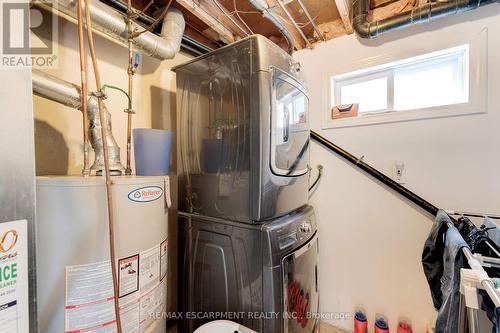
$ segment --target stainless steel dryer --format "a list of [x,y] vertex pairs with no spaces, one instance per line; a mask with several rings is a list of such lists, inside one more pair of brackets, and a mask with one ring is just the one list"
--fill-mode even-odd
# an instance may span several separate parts
[[203,324],[214,319],[227,319],[235,321],[260,333],[315,333],[319,331],[319,321],[318,258],[319,250],[315,216],[311,206],[304,206],[294,212],[268,223],[256,225],[235,222],[209,217],[183,213],[179,215],[181,252],[179,278],[181,297],[181,308],[184,315],[182,328],[184,332],[190,333]]
[[179,115],[180,157],[180,210],[247,223],[255,223],[284,215],[306,204],[308,199],[309,130],[308,113],[308,94],[300,73],[300,65],[284,51],[266,38],[254,35],[174,68],[177,79],[177,111]]

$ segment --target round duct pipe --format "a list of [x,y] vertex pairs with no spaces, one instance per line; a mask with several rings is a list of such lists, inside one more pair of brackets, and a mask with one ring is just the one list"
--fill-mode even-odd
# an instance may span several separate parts
[[[73,108],[80,110],[82,106],[81,99],[81,90],[79,86],[60,79],[33,68],[33,92],[37,95]],[[88,101],[89,131],[89,141],[95,153],[95,161],[90,169],[98,174],[104,170],[104,158],[103,141],[100,133],[101,123],[99,117],[98,103],[95,97],[91,97]],[[106,123],[107,133],[106,142],[108,146],[110,166],[111,173],[115,175],[120,174],[123,169],[120,159],[120,149],[112,134],[111,115],[106,108]]]
[[[148,32],[143,33],[134,39],[133,43],[136,48],[146,54],[160,60],[171,59],[179,52],[185,27],[185,21],[182,13],[175,8],[170,8],[163,21],[161,36]],[[127,43],[127,28],[126,19],[123,14],[108,6],[98,0],[89,0],[90,10],[90,14],[93,24],[93,28],[114,38],[125,44]],[[77,15],[77,0],[42,0],[43,4],[59,11],[76,19]],[[141,31],[145,28],[134,22],[134,29]]]
[[353,0],[353,29],[359,37],[369,39],[375,38],[385,33],[397,30],[417,24],[426,23],[439,18],[456,14],[475,9],[482,6],[494,3],[499,3],[500,0],[487,0],[483,1],[477,0],[458,0],[431,2],[421,6],[414,8],[410,11],[401,13],[384,19],[368,22],[369,0]]

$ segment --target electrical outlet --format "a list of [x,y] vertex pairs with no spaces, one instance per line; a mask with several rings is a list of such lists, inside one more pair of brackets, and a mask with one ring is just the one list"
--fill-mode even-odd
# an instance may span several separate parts
[[393,170],[393,180],[399,183],[399,184],[403,184],[406,182],[406,178],[404,170],[405,170],[405,166],[404,162],[400,161],[394,161]]

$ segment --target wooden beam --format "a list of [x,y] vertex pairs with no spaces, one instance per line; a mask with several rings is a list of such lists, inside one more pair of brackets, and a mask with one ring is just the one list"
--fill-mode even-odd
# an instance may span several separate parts
[[[333,21],[319,24],[318,27],[320,31],[325,37],[328,40],[342,36],[346,34],[345,24],[342,19],[338,19]],[[318,43],[322,41],[319,39]]]
[[351,34],[353,32],[352,25],[350,17],[350,9],[352,5],[352,1],[344,0],[334,0],[344,26],[345,30],[347,34]]
[[415,0],[400,0],[388,4],[388,5],[374,9],[374,10],[370,11],[369,16],[369,22],[380,20],[408,11],[412,10],[414,7],[418,6],[419,1]]
[[209,13],[219,21],[223,23],[224,26],[232,31],[234,35],[242,38],[248,36],[249,34],[244,24],[235,17],[230,15],[230,10],[223,5],[220,0],[212,0],[200,2],[200,6],[202,6]]
[[270,13],[275,14],[275,16],[285,27],[290,33],[294,42],[295,46],[298,50],[302,49],[307,46],[300,33],[293,24],[288,19],[285,12],[281,8],[276,0],[266,0],[267,6]]
[[393,2],[398,1],[396,0],[370,0],[370,9],[373,9],[387,5]]
[[236,40],[234,32],[227,27],[224,22],[222,22],[217,18],[212,15],[208,10],[192,0],[176,0],[177,4],[183,7],[205,23],[214,31],[218,34],[221,40],[229,44]]

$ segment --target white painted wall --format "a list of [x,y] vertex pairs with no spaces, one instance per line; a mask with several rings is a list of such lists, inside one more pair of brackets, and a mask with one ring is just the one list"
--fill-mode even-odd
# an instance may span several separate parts
[[[318,45],[315,49],[296,52],[296,58],[300,60],[308,81],[311,94],[311,127],[358,156],[365,155],[364,161],[389,174],[394,160],[404,161],[407,187],[439,206],[448,209],[500,213],[500,109],[500,46],[497,33],[500,29],[500,7],[492,5],[471,12],[389,34],[374,40],[360,40],[354,36],[347,36]],[[431,219],[425,213],[339,158],[314,144],[312,150],[312,165],[322,163],[325,168],[322,182],[311,200],[316,209],[320,226],[321,271],[320,276],[322,312],[353,312],[359,305],[368,311],[371,331],[376,313],[387,315],[394,331],[399,316],[412,319],[415,332],[424,332],[434,313],[420,261],[423,244],[431,225]],[[321,79],[324,73],[340,71],[349,64],[400,50],[412,49],[416,52],[429,46],[437,47],[458,36],[466,38],[488,28],[487,64],[488,68],[488,94],[487,113],[474,115],[322,130],[323,113],[330,108],[321,96],[325,84]],[[332,324],[352,330],[352,320],[329,320]]]

